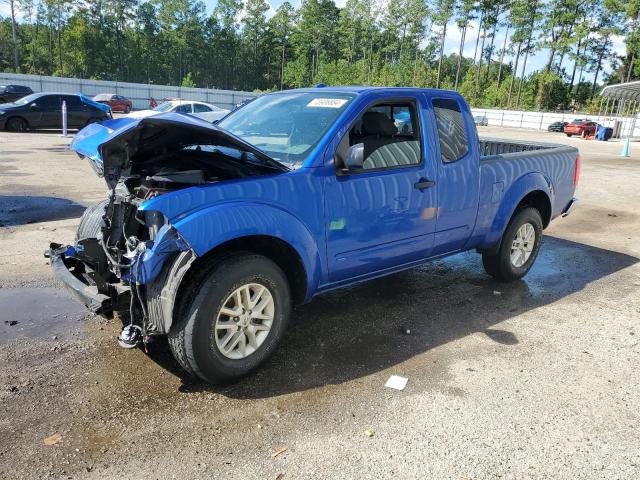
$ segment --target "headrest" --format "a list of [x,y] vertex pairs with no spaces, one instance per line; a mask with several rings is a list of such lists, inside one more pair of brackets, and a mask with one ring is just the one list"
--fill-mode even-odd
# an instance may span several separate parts
[[396,134],[398,130],[395,124],[388,116],[380,112],[373,111],[367,112],[363,115],[363,129],[367,135],[383,135],[388,136]]

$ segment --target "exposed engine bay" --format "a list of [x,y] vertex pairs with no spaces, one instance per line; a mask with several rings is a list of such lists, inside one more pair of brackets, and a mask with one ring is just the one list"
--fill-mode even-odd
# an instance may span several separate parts
[[288,169],[250,146],[220,130],[176,123],[147,119],[135,128],[99,146],[100,158],[87,156],[80,145],[76,150],[81,157],[89,157],[95,171],[104,178],[109,188],[107,201],[102,203],[96,212],[87,212],[94,216],[93,228],[87,228],[89,221],[82,218],[76,245],[63,247],[52,243],[50,254],[63,257],[64,267],[98,293],[92,297],[93,306],[85,303],[94,312],[109,316],[116,312],[128,312],[131,324],[124,330],[120,340],[121,346],[132,347],[154,334],[165,333],[168,327],[166,315],[171,315],[171,309],[154,302],[154,298],[163,296],[163,281],[176,262],[183,266],[195,259],[195,253],[160,211],[138,210],[143,203],[161,195],[186,188],[205,187],[220,182],[282,172]]

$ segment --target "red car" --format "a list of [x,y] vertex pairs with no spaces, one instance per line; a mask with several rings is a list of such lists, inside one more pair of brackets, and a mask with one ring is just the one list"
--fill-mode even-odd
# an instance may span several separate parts
[[576,119],[564,126],[564,133],[569,137],[576,135],[582,136],[582,137],[595,135],[598,127],[597,123],[589,120],[581,119]]
[[114,113],[116,111],[120,112],[129,113],[132,109],[132,101],[123,96],[115,94],[106,93],[102,94],[98,94],[92,99],[97,102],[109,105],[109,106]]

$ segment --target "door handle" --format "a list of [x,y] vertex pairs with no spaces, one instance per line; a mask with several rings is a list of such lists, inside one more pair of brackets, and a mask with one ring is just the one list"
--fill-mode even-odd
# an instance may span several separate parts
[[432,187],[436,184],[435,183],[434,181],[424,179],[420,179],[417,183],[414,184],[414,188],[421,190]]

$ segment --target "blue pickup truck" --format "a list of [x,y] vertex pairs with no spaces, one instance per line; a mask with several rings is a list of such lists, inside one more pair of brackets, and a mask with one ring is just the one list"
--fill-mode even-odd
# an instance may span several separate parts
[[575,147],[478,138],[473,118],[463,98],[455,92],[414,88],[321,87],[266,94],[241,107],[215,125],[184,114],[161,114],[143,119],[120,118],[88,126],[76,135],[71,148],[87,159],[109,187],[106,200],[88,209],[82,217],[74,245],[52,244],[47,252],[56,276],[93,312],[107,316],[118,313],[126,324],[118,340],[123,347],[133,347],[158,335],[167,335],[173,354],[185,370],[210,383],[230,381],[255,369],[274,351],[286,328],[293,305],[307,302],[322,292],[407,269],[430,260],[473,249],[480,253],[487,273],[500,281],[520,280],[532,266],[540,248],[543,231],[555,217],[570,213],[581,162]]

